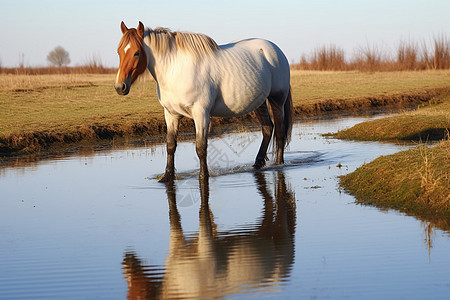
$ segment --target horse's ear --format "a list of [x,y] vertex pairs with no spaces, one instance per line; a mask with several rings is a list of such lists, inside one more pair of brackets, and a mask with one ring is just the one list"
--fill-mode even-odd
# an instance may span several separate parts
[[121,30],[123,34],[128,31],[128,29],[124,22],[122,20],[121,25]]
[[144,26],[142,22],[140,21],[139,20],[139,24],[137,28],[138,35],[142,38],[143,38],[144,34]]

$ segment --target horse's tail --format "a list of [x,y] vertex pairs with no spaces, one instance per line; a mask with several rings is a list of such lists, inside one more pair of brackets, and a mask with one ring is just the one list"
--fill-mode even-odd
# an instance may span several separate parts
[[290,85],[288,95],[284,105],[284,117],[283,121],[284,125],[284,133],[285,147],[287,147],[290,142],[291,138],[293,124],[294,118],[294,111],[292,97],[291,90],[292,90]]

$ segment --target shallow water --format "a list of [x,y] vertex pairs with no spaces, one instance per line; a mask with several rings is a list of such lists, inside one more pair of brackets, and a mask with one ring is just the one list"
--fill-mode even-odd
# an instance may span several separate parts
[[211,177],[208,184],[198,182],[196,174],[198,166],[193,142],[179,143],[176,159],[177,170],[181,178],[172,185],[159,184],[154,178],[165,169],[165,145],[114,151],[99,152],[94,155],[73,157],[43,161],[18,168],[5,168],[0,171],[0,299],[168,299],[211,298],[244,299],[248,298],[299,299],[309,298],[398,299],[447,299],[450,291],[450,242],[448,233],[432,228],[427,224],[394,211],[381,211],[372,207],[356,205],[353,197],[339,190],[337,176],[345,174],[381,155],[386,155],[402,150],[407,147],[389,144],[341,141],[322,137],[320,133],[333,132],[360,122],[364,118],[343,118],[328,120],[318,120],[295,124],[291,145],[286,154],[286,166],[280,167],[270,166],[260,172],[250,171],[261,138],[259,133],[238,133],[210,139],[208,152]]

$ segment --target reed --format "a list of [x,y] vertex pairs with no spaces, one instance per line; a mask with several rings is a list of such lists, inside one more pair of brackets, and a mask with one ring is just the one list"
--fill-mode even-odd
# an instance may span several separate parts
[[385,48],[375,45],[367,45],[363,47],[359,47],[353,56],[347,59],[344,50],[336,45],[324,46],[316,48],[311,55],[302,55],[299,63],[291,66],[294,70],[346,71],[378,72],[383,71],[404,71],[450,69],[450,39],[444,34],[433,36],[430,44],[422,40],[422,48],[419,42],[411,40],[407,41],[401,40],[394,51],[395,55]]
[[434,37],[434,46],[433,67],[435,69],[446,69],[450,68],[450,40],[444,35],[440,35],[436,37]]
[[397,68],[401,70],[414,70],[423,69],[424,65],[420,63],[419,57],[419,53],[418,44],[413,41],[401,41],[398,46],[397,51]]
[[325,70],[340,71],[345,70],[345,60],[344,49],[340,48],[335,45],[331,45],[327,46],[320,47],[315,49],[312,56],[310,64],[311,64],[311,69],[316,70]]

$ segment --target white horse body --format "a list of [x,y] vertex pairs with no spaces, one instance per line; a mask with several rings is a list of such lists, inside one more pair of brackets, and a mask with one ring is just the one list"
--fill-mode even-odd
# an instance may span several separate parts
[[211,116],[224,117],[235,117],[253,111],[261,125],[263,140],[254,164],[255,170],[265,166],[267,149],[274,130],[277,150],[276,163],[282,165],[284,148],[288,143],[291,136],[293,112],[290,84],[290,71],[288,62],[282,51],[273,43],[260,39],[247,39],[220,46],[206,35],[170,31],[163,28],[145,30],[141,21],[136,29],[128,29],[122,21],[121,28],[123,35],[118,48],[120,63],[114,87],[119,95],[128,95],[131,86],[138,76],[148,69],[157,83],[158,98],[164,109],[167,132],[167,162],[165,174],[160,181],[169,181],[174,179],[174,155],[176,148],[179,119],[183,116],[194,119],[196,134],[196,151],[200,161],[200,177],[208,177],[207,163],[206,159],[208,130]]
[[158,97],[163,107],[170,113],[195,119],[194,111],[198,110],[206,113],[210,116],[225,117],[235,117],[252,111],[257,108],[266,100],[270,93],[289,90],[290,80],[289,62],[279,48],[271,42],[260,39],[248,39],[219,46],[220,50],[212,57],[203,57],[201,61],[196,61],[191,54],[181,51],[174,52],[171,57],[167,59],[168,63],[157,64],[155,71],[155,75],[158,85]]

